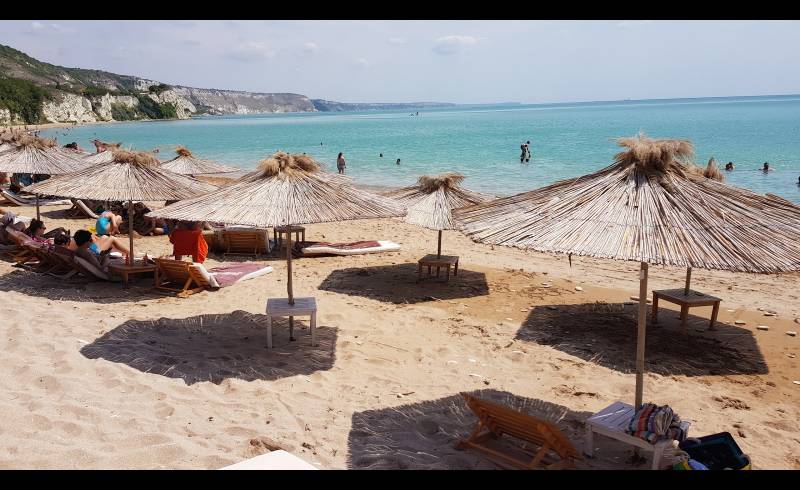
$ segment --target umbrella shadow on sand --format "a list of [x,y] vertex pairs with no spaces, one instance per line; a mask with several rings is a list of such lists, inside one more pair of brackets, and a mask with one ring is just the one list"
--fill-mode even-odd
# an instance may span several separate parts
[[337,328],[318,326],[316,332],[318,346],[312,348],[306,322],[295,320],[295,341],[289,341],[288,319],[273,321],[273,351],[266,348],[266,317],[237,310],[228,314],[209,314],[177,319],[165,318],[145,321],[129,320],[82,348],[81,353],[89,359],[103,359],[113,362],[126,364],[142,372],[183,380],[188,385],[203,382],[219,383],[230,378],[247,381],[272,380],[298,375],[309,375],[318,371],[330,370],[334,363]]
[[[648,321],[646,335],[645,368],[647,372],[652,372],[667,376],[672,375],[697,376],[747,374],[767,374],[768,367],[753,335],[749,330],[717,322],[715,331],[707,331],[709,319],[693,315],[688,315],[687,334],[683,334],[677,312],[664,309],[659,312],[659,324],[653,324],[650,317],[651,309],[648,305]],[[548,345],[563,352],[623,373],[635,373],[638,305],[599,302],[582,304],[539,306],[532,310],[516,334],[515,339],[529,341],[542,345]]]
[[459,268],[458,277],[451,274],[450,281],[443,282],[444,270],[440,278],[429,278],[424,270],[422,281],[417,282],[417,263],[403,263],[403,264],[369,267],[357,267],[334,270],[320,284],[319,289],[354,296],[358,296],[396,304],[413,304],[430,301],[466,298],[489,295],[489,290],[485,274],[481,272],[477,272]]
[[0,292],[16,292],[27,296],[40,297],[55,301],[73,301],[106,304],[129,302],[145,303],[149,300],[162,299],[164,295],[153,293],[150,289],[152,285],[152,278],[141,277],[131,279],[131,288],[125,289],[120,282],[111,282],[86,278],[80,275],[76,275],[67,279],[59,279],[45,274],[27,270],[20,267],[0,277]]
[[[382,409],[355,412],[352,417],[352,427],[348,437],[348,453],[347,465],[348,469],[498,469],[502,468],[482,453],[471,449],[461,450],[454,448],[458,441],[468,437],[477,423],[477,418],[468,407],[460,393],[448,397]],[[502,391],[488,389],[474,391],[469,394],[554,423],[580,452],[584,435],[584,422],[592,413],[574,411],[564,406],[542,400],[521,397]],[[608,452],[603,456],[590,461],[575,460],[576,468],[615,466],[611,459],[612,453]],[[522,443],[518,440],[504,435],[497,443],[506,449]],[[611,447],[610,451],[624,454],[625,448]],[[605,446],[605,442],[599,441],[600,445]]]

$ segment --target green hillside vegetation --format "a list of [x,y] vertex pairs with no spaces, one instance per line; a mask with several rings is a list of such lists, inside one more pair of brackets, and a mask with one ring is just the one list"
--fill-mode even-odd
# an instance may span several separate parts
[[38,86],[31,82],[25,80],[10,78],[0,78],[0,108],[9,109],[12,113],[17,115],[23,119],[25,123],[32,124],[42,122],[42,105],[44,101],[52,98],[48,91]]
[[62,67],[39,61],[11,47],[0,45],[0,72],[4,76],[0,80],[0,107],[9,109],[28,123],[44,122],[42,114],[42,105],[46,99],[53,100],[58,93],[69,93],[90,98],[96,98],[109,94],[114,96],[129,95],[137,98],[139,106],[132,109],[122,104],[112,103],[112,116],[115,120],[156,119],[164,119],[177,118],[176,107],[171,103],[160,104],[152,100],[147,94],[159,95],[172,87],[164,83],[152,85],[143,93],[136,90],[134,77],[96,70]]

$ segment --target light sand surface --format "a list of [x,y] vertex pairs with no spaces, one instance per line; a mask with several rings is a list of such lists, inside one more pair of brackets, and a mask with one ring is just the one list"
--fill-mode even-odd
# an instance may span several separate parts
[[[0,262],[0,460],[0,468],[217,468],[281,447],[323,468],[496,468],[494,464],[474,451],[455,451],[453,443],[470,432],[475,421],[458,394],[476,391],[556,422],[580,450],[583,442],[583,420],[617,399],[633,403],[637,306],[624,303],[639,290],[636,263],[560,257],[476,244],[456,231],[444,232],[443,251],[461,256],[459,275],[446,284],[432,280],[416,283],[416,259],[436,249],[436,234],[395,219],[306,225],[307,240],[344,241],[387,239],[402,244],[401,252],[360,256],[303,258],[293,262],[295,295],[318,298],[318,347],[311,347],[305,318],[291,343],[285,319],[277,322],[274,351],[267,351],[264,307],[267,297],[286,296],[286,264],[284,258],[262,258],[275,272],[216,292],[204,292],[182,299],[151,293],[152,279],[141,278],[131,287],[76,278],[63,281]],[[800,330],[799,275],[763,276],[694,270],[693,288],[723,298],[718,331],[706,332],[711,307],[692,309],[687,336],[681,333],[676,305],[664,304],[659,324],[648,327],[645,399],[672,406],[682,418],[693,421],[690,436],[730,431],[757,468],[800,468],[800,398],[799,339],[784,332]],[[629,449],[597,437],[597,458],[577,462],[579,468],[648,468],[628,463]],[[650,289],[682,287],[685,270],[651,266]],[[50,229],[61,225],[74,231],[93,222],[62,219],[64,207],[47,207],[42,214]],[[166,237],[136,238],[136,251],[159,255],[171,253]],[[19,214],[33,216],[33,208],[13,208]],[[215,266],[223,257],[212,254],[206,265]],[[778,316],[766,316],[758,308],[773,310]]]

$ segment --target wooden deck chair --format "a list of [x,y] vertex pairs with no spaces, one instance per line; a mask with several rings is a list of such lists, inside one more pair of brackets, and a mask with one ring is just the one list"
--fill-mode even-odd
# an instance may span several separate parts
[[[575,459],[582,459],[579,453],[558,427],[549,422],[500,405],[479,399],[466,393],[462,393],[469,407],[479,419],[477,426],[467,439],[459,441],[456,447],[460,449],[468,447],[477,449],[502,462],[524,469],[534,469],[541,466],[547,469],[555,469],[572,468]],[[501,452],[481,443],[488,438],[496,439],[505,434],[532,443],[540,447],[531,460],[524,460]],[[558,455],[557,459],[552,457],[551,453]]]
[[177,292],[177,297],[184,298],[197,292],[213,288],[211,283],[196,272],[192,267],[193,263],[164,257],[154,259],[156,264],[155,277],[155,289],[173,292]]
[[35,261],[36,258],[31,251],[30,248],[25,246],[25,242],[29,240],[29,237],[25,234],[16,230],[11,229],[7,229],[6,234],[12,243],[12,247],[3,252],[14,261],[16,265],[23,265]]
[[224,256],[231,255],[251,255],[255,257],[259,256],[259,252],[264,246],[265,232],[261,231],[229,230],[224,230],[223,235],[224,245],[225,249]]
[[91,219],[98,219],[98,215],[91,210],[82,200],[75,199],[71,199],[73,207],[70,211],[72,211],[73,216],[84,217]]

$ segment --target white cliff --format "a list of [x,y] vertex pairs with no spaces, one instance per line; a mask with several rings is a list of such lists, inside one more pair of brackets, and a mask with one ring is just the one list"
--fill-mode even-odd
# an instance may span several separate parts
[[42,112],[45,119],[50,122],[73,122],[80,123],[95,122],[99,119],[93,110],[91,102],[85,97],[75,94],[62,92],[54,97],[55,100],[45,101],[42,106]]

